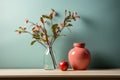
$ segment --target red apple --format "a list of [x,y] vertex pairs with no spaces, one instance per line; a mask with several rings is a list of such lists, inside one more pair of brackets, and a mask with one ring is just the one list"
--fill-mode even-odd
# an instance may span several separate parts
[[68,67],[68,62],[66,61],[61,61],[59,64],[59,69],[63,71],[67,71]]

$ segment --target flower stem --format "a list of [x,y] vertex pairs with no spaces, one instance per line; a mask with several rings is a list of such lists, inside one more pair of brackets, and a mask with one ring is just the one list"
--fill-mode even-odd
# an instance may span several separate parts
[[[53,38],[55,37],[52,37],[51,42],[52,46],[53,44],[54,43],[56,39]],[[57,35],[59,35],[62,31],[64,28],[65,27],[61,28],[60,33],[59,31]]]
[[47,47],[41,42],[37,40],[38,42],[39,43],[47,49]]
[[30,21],[28,22],[32,24],[32,25],[36,25],[36,24]]
[[55,70],[56,68],[56,64],[57,66],[55,58],[53,51],[52,46],[49,46],[49,49],[52,60],[53,66]]
[[[37,39],[35,40],[47,49],[47,46],[44,45],[46,44],[44,44],[38,40]],[[32,33],[28,31],[24,31],[24,32],[29,34],[32,35],[34,35]]]

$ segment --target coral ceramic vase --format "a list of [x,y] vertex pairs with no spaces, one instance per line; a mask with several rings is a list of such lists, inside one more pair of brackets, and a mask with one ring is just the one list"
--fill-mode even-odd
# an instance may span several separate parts
[[73,44],[74,48],[70,50],[68,56],[69,62],[71,66],[74,70],[86,70],[88,68],[90,61],[90,54],[89,50],[85,48],[85,43],[75,43]]

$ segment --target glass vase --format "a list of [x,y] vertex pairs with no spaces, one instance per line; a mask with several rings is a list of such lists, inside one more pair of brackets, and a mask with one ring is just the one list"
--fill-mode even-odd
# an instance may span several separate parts
[[55,54],[53,50],[52,46],[48,46],[46,49],[46,51],[44,55],[44,69],[47,70],[53,70],[57,68],[56,59],[55,58]]

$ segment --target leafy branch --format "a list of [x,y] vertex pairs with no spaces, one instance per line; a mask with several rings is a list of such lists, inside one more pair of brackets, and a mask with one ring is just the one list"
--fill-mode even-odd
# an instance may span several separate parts
[[[46,48],[47,46],[51,47],[57,38],[61,36],[65,36],[66,35],[62,34],[61,33],[64,28],[67,28],[71,31],[69,27],[73,26],[72,23],[72,22],[78,20],[76,19],[81,17],[77,15],[77,12],[73,12],[65,10],[64,15],[65,13],[65,17],[63,21],[64,22],[53,23],[53,20],[56,15],[56,13],[54,9],[50,9],[52,10],[50,11],[49,15],[43,14],[40,18],[40,19],[39,23],[43,25],[36,24],[32,22],[27,19],[26,18],[25,23],[29,23],[32,24],[32,28],[31,31],[27,31],[27,27],[18,27],[20,28],[15,31],[19,33],[19,34],[23,33],[27,33],[33,36],[31,37],[34,39],[31,43],[32,46],[35,42],[38,42]],[[49,34],[47,30],[45,25],[47,24],[48,21],[50,23],[49,27],[51,27],[51,30],[52,34]]]

